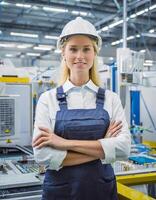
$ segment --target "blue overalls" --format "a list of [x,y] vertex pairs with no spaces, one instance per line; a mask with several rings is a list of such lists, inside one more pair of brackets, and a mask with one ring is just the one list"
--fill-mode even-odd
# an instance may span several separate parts
[[[59,171],[51,170],[47,170],[45,176],[43,187],[43,193],[42,200],[117,200],[116,180],[115,179],[114,172],[110,164],[102,164],[100,159],[96,159],[98,160],[87,162],[88,163],[72,166],[62,167]],[[67,106],[66,95],[63,90],[62,86],[57,88],[57,98],[59,102],[60,110],[56,113],[55,133],[60,136],[67,139],[86,140],[97,140],[103,138],[106,133],[108,127],[110,122],[109,115],[107,111],[103,109],[105,94],[105,90],[101,88],[98,90],[95,109],[68,109]]]

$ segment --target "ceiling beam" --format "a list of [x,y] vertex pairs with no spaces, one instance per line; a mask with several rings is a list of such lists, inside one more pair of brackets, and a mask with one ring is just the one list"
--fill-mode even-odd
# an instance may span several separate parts
[[[104,25],[104,24],[109,22],[110,21],[114,20],[114,18],[118,16],[122,16],[122,9],[117,13],[112,15],[107,18],[104,18],[93,25],[95,25],[97,27]],[[133,9],[137,9],[136,8],[141,6],[145,4],[145,3],[149,3],[151,1],[149,0],[144,0],[140,1],[135,1],[137,2],[133,5],[129,6],[127,6],[127,12],[129,12],[133,10]]]

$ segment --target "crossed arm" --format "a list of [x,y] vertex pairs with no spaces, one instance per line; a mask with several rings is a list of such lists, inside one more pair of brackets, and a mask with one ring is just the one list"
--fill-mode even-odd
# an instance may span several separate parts
[[[40,131],[40,134],[33,140],[32,145],[33,147],[40,148],[48,146],[56,149],[63,150],[67,150],[67,154],[62,164],[64,166],[69,166],[76,165],[84,163],[98,159],[103,159],[105,158],[105,154],[99,141],[97,140],[89,141],[91,140],[70,140],[60,137],[48,129],[43,127],[39,127]],[[117,122],[111,122],[109,127],[105,136],[105,138],[115,137],[120,133],[122,126],[122,125],[121,121]]]

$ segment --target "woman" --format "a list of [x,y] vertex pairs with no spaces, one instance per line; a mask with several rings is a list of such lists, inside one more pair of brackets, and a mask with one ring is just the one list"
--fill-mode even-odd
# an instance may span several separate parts
[[118,97],[115,93],[103,89],[99,87],[99,82],[96,70],[96,57],[101,45],[101,38],[97,33],[94,26],[80,17],[70,21],[64,28],[58,41],[58,45],[62,52],[62,77],[60,86],[56,89],[45,92],[40,98],[37,105],[33,144],[36,161],[47,166],[43,188],[42,200],[47,200],[104,200],[116,200],[117,196],[116,183],[114,173],[110,163],[120,159],[124,159],[128,157],[130,148],[130,137],[122,106]]

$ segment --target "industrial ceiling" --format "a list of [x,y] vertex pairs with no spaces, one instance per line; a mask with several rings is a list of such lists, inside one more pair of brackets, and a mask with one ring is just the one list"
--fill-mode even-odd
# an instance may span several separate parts
[[[62,1],[52,0],[8,0],[4,1],[0,0],[0,56],[3,57],[17,57],[15,58],[30,57],[40,59],[44,59],[47,55],[52,56],[56,55],[56,44],[57,38],[60,34],[62,29],[67,22],[73,19],[77,16],[81,16],[93,23],[101,36],[103,41],[103,48],[107,48],[116,47],[114,48],[122,47],[122,43],[123,9],[123,0],[66,0]],[[141,50],[156,51],[156,0],[127,0],[127,46],[132,49],[139,51]]]

